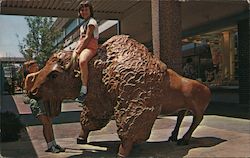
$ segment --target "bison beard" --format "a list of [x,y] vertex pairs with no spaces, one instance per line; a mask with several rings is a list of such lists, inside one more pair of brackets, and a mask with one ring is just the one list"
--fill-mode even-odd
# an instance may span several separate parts
[[62,102],[57,100],[50,100],[48,101],[43,101],[44,107],[47,115],[51,117],[54,117],[59,115],[61,111],[61,106]]
[[[119,149],[119,155],[127,156],[132,148],[133,144],[146,140],[149,138],[153,124],[159,114],[162,113],[168,114],[185,109],[192,111],[195,117],[193,123],[188,131],[181,140],[180,144],[188,143],[192,133],[200,122],[210,99],[210,91],[206,86],[196,81],[187,79],[180,76],[173,71],[167,68],[167,66],[157,58],[143,45],[125,35],[117,35],[106,41],[98,50],[97,56],[92,59],[89,64],[89,77],[88,94],[86,99],[86,103],[81,113],[80,120],[83,132],[82,136],[86,141],[89,132],[100,129],[106,125],[114,115],[118,129],[117,131],[122,143]],[[46,64],[46,66],[40,71],[35,80],[30,86],[32,90],[37,90],[36,96],[46,100],[53,96],[57,101],[51,104],[47,104],[47,108],[53,116],[58,115],[61,107],[57,105],[64,99],[73,99],[78,96],[81,83],[80,76],[74,73],[79,72],[79,67],[77,62],[70,63],[71,61],[72,52],[63,51],[53,55]],[[177,141],[177,137],[180,123],[185,113],[185,111],[178,116],[178,122],[170,140]],[[54,80],[49,77],[54,73],[58,75]]]

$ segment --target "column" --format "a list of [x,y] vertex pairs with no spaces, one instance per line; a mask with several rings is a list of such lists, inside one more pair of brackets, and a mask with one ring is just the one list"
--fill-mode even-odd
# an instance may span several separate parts
[[159,0],[151,0],[151,8],[152,24],[152,37],[153,49],[154,55],[158,57],[159,59],[160,57],[160,31],[159,24],[160,26],[159,21]]
[[173,0],[164,1],[158,0],[151,0],[152,18],[152,28],[153,48],[156,53],[156,54],[163,62],[167,64],[169,68],[171,68],[177,72],[181,74],[182,72],[182,66],[181,43],[181,34],[182,30],[181,25],[181,7],[180,2]]
[[249,37],[250,33],[249,29],[250,25],[250,21],[248,16],[248,19],[242,20],[238,22],[238,47],[239,73],[239,100],[241,104],[250,104],[250,39]]

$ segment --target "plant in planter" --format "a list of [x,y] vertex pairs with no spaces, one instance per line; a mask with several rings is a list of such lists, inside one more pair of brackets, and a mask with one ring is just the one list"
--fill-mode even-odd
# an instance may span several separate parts
[[19,118],[15,113],[7,111],[8,112],[2,112],[0,113],[1,123],[1,142],[15,141],[19,139],[20,137],[20,132],[23,127],[24,127]]

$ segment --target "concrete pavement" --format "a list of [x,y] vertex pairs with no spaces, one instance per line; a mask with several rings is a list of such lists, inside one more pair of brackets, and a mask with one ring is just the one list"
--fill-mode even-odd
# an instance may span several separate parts
[[[190,157],[250,157],[250,120],[247,119],[230,117],[215,115],[205,115],[205,116],[201,124],[194,133],[189,145],[185,146],[177,146],[176,143],[168,142],[167,141],[175,125],[176,116],[168,116],[160,117],[156,120],[150,138],[147,142],[137,145],[134,147],[130,157],[167,157],[171,158]],[[71,122],[64,121],[62,117],[53,127],[55,132],[56,140],[61,146],[66,147],[66,152],[64,153],[55,154],[44,152],[47,148],[45,141],[42,134],[42,126],[38,124],[29,125],[23,130],[21,139],[16,142],[1,143],[1,155],[4,157],[41,157],[43,158],[56,157],[116,157],[117,150],[120,142],[116,132],[116,128],[115,121],[111,121],[106,127],[98,131],[91,132],[88,140],[88,144],[82,145],[76,144],[76,138],[80,129],[80,123],[75,121]],[[186,132],[192,120],[192,116],[186,116],[182,124],[180,131],[179,138]],[[73,113],[70,111],[65,111],[68,115],[61,114],[64,116],[71,117],[76,117],[70,115],[75,115],[78,110]]]
[[[177,146],[176,143],[171,142],[167,142],[167,140],[173,130],[175,122],[175,117],[164,117],[157,119],[153,129],[149,140],[145,143],[135,146],[131,154],[131,157],[171,157],[175,158],[186,157],[250,157],[250,120],[239,119],[216,116],[211,116],[205,116],[201,124],[194,133],[189,145],[185,146]],[[89,144],[83,145],[77,145],[75,138],[77,137],[80,127],[79,123],[72,123],[58,124],[54,125],[56,140],[59,144],[67,148],[65,153],[53,154],[44,152],[46,149],[46,144],[42,135],[42,126],[40,125],[26,127],[28,139],[24,139],[17,142],[5,143],[1,145],[2,156],[13,157],[91,157],[115,157],[118,149],[119,139],[116,133],[115,121],[111,121],[106,127],[99,131],[91,132],[88,140]],[[191,116],[187,116],[184,121],[180,131],[180,136],[182,136],[187,129],[192,120]]]

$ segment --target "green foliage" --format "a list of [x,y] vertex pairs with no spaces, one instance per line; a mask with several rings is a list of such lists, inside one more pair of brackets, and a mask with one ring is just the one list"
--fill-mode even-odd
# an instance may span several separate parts
[[53,24],[53,19],[50,17],[25,17],[26,20],[29,28],[29,32],[26,37],[21,41],[23,42],[19,42],[19,46],[21,54],[23,55],[26,60],[30,60],[33,59],[37,60],[38,64],[42,67],[50,56],[51,56],[52,52],[55,48],[53,44],[56,38],[60,35],[60,31],[51,28]]
[[6,111],[8,112],[2,112],[0,113],[1,123],[1,140],[2,142],[13,141],[17,141],[20,136],[20,132],[23,127],[24,127],[19,118],[16,114]]

